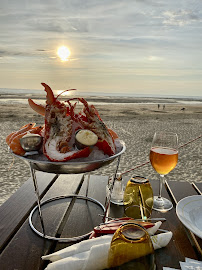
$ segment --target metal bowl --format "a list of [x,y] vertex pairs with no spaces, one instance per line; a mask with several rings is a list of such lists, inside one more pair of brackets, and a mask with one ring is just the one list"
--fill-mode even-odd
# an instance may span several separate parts
[[40,135],[36,134],[30,134],[29,136],[25,136],[20,139],[20,143],[22,147],[26,152],[31,151],[38,151],[41,147],[43,139]]
[[33,169],[49,173],[62,174],[76,174],[88,172],[93,171],[111,163],[122,154],[124,153],[126,149],[125,144],[123,141],[119,141],[122,147],[120,151],[114,155],[103,159],[91,161],[85,161],[79,162],[75,160],[73,160],[66,162],[52,162],[47,159],[43,154],[38,154],[23,156],[16,155],[14,154],[16,157],[20,158],[26,162],[28,164],[32,163],[31,164]]

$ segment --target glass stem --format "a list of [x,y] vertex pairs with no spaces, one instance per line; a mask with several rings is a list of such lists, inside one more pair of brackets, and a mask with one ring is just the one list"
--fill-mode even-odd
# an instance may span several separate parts
[[163,197],[161,196],[162,192],[162,186],[164,179],[164,175],[160,175],[159,188],[159,193],[158,198],[159,198]]

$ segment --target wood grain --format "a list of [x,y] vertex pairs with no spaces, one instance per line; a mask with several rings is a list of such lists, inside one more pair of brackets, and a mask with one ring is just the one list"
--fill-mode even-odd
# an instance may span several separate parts
[[[16,191],[0,208],[0,218],[1,222],[0,229],[0,252],[9,240],[16,232],[27,218],[31,210],[36,204],[36,196],[34,192],[34,187],[33,182],[30,177],[29,180],[24,183],[21,188]],[[50,187],[55,181],[57,177],[55,174],[50,174],[39,172],[37,172],[36,176],[41,181],[38,181],[40,198],[44,195]]]
[[[41,257],[43,255],[49,253],[54,242],[49,240],[46,240],[40,237],[33,232],[30,227],[27,218],[24,223],[3,251],[0,256],[0,260],[1,270],[9,270],[13,269],[24,270],[35,270],[44,268],[44,262],[42,262]],[[82,175],[61,175],[55,182],[51,187],[48,192],[43,198],[44,200],[53,197],[60,195],[65,195],[74,193],[80,183]],[[45,222],[45,228],[53,234],[57,233],[58,226],[61,216],[57,214],[62,212],[59,205],[58,205],[57,209],[50,207],[48,214],[44,216]],[[62,203],[61,208],[64,208],[64,203]],[[44,210],[42,207],[42,212],[44,215]],[[67,202],[65,206],[67,206]]]

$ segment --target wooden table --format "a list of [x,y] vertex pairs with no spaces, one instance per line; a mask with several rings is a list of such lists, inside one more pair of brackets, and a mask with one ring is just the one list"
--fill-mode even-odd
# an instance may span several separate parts
[[[36,204],[36,199],[32,180],[31,178],[0,207],[0,270],[32,270],[44,269],[48,263],[40,259],[42,255],[48,254],[65,247],[72,243],[62,243],[55,241],[45,239],[37,235],[30,227],[28,220],[30,212]],[[102,222],[102,218],[97,214],[103,214],[101,207],[90,202],[70,198],[53,202],[43,206],[42,210],[45,226],[46,234],[52,234],[58,237],[70,237],[84,234],[92,230],[92,228]],[[183,226],[176,215],[175,208],[166,213],[152,212],[152,217],[164,217],[167,219],[160,228],[172,231],[174,236],[167,247],[155,251],[157,267],[157,269],[161,269],[166,266],[180,269],[179,261],[184,261],[186,257],[202,260],[202,240],[197,237]],[[37,172],[37,178],[40,194],[42,201],[60,195],[74,194],[87,195],[105,204],[106,187],[108,180],[108,176],[91,175],[88,183],[88,175],[79,174],[75,175],[57,175]],[[168,198],[170,197],[175,205],[181,199],[187,196],[199,194],[194,186],[186,182],[169,182],[163,190],[162,195]],[[110,216],[121,217],[123,210],[122,206],[116,206],[111,203],[110,212]],[[37,212],[33,217],[33,221],[37,229],[41,230]],[[154,181],[150,180],[155,194],[157,194],[158,186],[158,181]],[[196,185],[202,192],[202,183]],[[129,177],[124,180],[129,180]]]

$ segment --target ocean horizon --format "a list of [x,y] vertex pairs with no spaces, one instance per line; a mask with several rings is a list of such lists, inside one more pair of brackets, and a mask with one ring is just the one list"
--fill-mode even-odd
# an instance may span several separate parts
[[[132,94],[127,92],[123,93],[98,92],[89,92],[79,91],[75,90],[77,91],[65,92],[59,97],[65,100],[66,98],[75,97],[83,97],[87,99],[90,104],[92,103],[98,105],[102,105],[107,103],[110,104],[116,103],[116,105],[125,103],[126,104],[154,104],[158,103],[167,104],[177,103],[188,104],[202,104],[202,96],[188,96],[166,95],[162,95],[140,94],[136,93]],[[37,99],[39,103],[44,103],[46,95],[45,91],[38,89],[24,89],[4,88],[0,88],[0,103],[9,103],[13,104],[18,103],[26,104],[28,98]],[[56,96],[62,92],[61,90],[54,90],[54,93]]]

